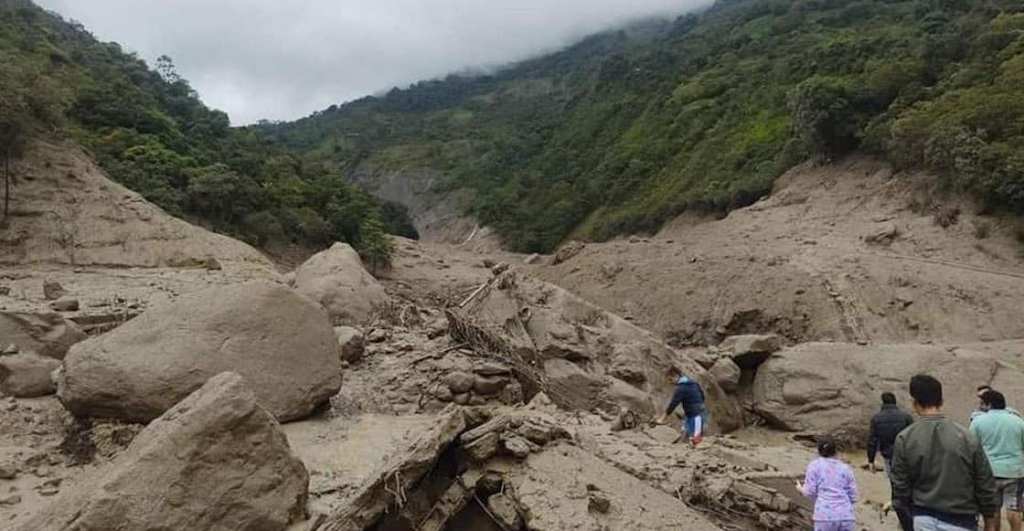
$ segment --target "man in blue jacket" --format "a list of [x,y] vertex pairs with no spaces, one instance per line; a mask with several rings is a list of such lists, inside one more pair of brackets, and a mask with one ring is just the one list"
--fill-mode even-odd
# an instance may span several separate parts
[[657,424],[663,424],[667,421],[667,417],[673,413],[678,406],[682,405],[685,417],[682,432],[682,440],[689,440],[694,447],[702,441],[707,417],[705,407],[705,395],[699,383],[687,376],[675,372],[670,375],[675,381],[676,386],[671,400],[663,415],[657,420]]

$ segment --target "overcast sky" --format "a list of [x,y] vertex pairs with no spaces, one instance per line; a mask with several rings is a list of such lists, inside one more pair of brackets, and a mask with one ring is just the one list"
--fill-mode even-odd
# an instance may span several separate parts
[[248,124],[260,119],[287,120],[298,118],[334,104],[470,67],[503,64],[561,47],[587,34],[644,16],[673,16],[710,4],[713,0],[36,0],[41,6],[81,22],[101,40],[117,42],[153,64],[155,58],[165,53],[173,58],[180,74],[188,80],[208,105],[228,112],[235,124]]

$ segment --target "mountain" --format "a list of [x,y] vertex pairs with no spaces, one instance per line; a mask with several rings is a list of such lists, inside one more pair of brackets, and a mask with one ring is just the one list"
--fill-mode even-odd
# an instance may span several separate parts
[[923,168],[938,176],[934,187],[952,193],[973,192],[990,208],[1024,212],[1024,4],[1009,0],[721,0],[705,12],[594,35],[569,48],[482,76],[450,76],[327,109],[292,123],[263,124],[257,128],[296,153],[315,158],[373,189],[375,180],[428,175],[434,193],[460,192],[462,210],[497,230],[510,249],[547,252],[569,237],[602,240],[622,233],[651,232],[684,211],[723,213],[763,197],[781,173],[808,159],[827,160],[856,150],[881,156],[901,168]]
[[226,114],[206,107],[189,84],[176,73],[171,58],[160,57],[155,70],[117,44],[99,42],[85,28],[42,9],[27,0],[0,0],[0,156],[11,204],[18,207],[18,161],[37,140],[78,142],[88,150],[108,175],[170,213],[268,249],[295,244],[304,247],[320,247],[338,239],[352,243],[369,255],[383,257],[389,252],[385,231],[414,235],[400,208],[384,205],[365,192],[346,183],[342,175],[316,161],[275,145],[256,130],[231,128]]

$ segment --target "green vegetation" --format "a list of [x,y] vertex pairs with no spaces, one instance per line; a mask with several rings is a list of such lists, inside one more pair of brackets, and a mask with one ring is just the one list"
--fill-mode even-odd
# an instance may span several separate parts
[[925,168],[936,174],[949,191],[977,193],[991,207],[1024,213],[1024,4],[1015,0],[720,0],[711,10],[667,23],[649,23],[591,37],[565,50],[480,77],[450,76],[326,110],[292,124],[264,124],[261,129],[298,153],[317,153],[342,171],[431,167],[448,175],[447,187],[473,189],[476,198],[469,211],[498,230],[512,248],[525,251],[548,251],[569,236],[603,239],[622,233],[656,230],[668,219],[688,209],[721,212],[751,203],[768,192],[779,174],[807,159],[828,160],[856,149],[879,154],[903,168]]
[[276,145],[254,128],[231,128],[226,113],[207,108],[187,82],[176,73],[170,57],[159,58],[155,72],[134,55],[125,52],[115,43],[100,43],[80,25],[67,22],[25,0],[0,0],[0,172],[8,194],[15,177],[10,163],[18,158],[30,137],[69,136],[88,148],[111,177],[145,196],[165,210],[264,247],[288,243],[321,247],[335,240],[351,242],[374,263],[386,263],[389,253],[386,231],[416,236],[404,210],[380,202],[346,183],[336,164],[309,154],[297,154]]
[[720,0],[712,9],[669,22],[651,22],[597,35],[561,51],[480,76],[451,76],[326,109],[300,121],[231,129],[224,114],[206,108],[166,58],[153,70],[115,45],[98,43],[81,28],[63,22],[20,0],[0,0],[0,68],[21,86],[48,81],[42,101],[17,103],[39,128],[55,117],[68,117],[62,127],[90,149],[113,176],[169,210],[265,246],[281,240],[320,244],[333,239],[355,242],[372,263],[389,253],[382,232],[413,232],[403,208],[383,204],[344,183],[351,174],[430,169],[447,176],[440,187],[473,191],[469,212],[497,229],[511,248],[523,251],[549,251],[568,237],[603,239],[622,233],[653,231],[684,210],[722,212],[757,201],[784,171],[805,160],[828,160],[857,149],[883,156],[901,168],[930,169],[947,191],[975,193],[989,208],[1024,213],[1024,5],[1018,0]]

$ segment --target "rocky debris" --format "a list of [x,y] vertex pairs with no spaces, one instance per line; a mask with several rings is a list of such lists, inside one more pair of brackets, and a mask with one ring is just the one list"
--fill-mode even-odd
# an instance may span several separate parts
[[50,304],[50,308],[59,312],[74,312],[79,310],[80,304],[78,299],[66,298],[62,298],[62,299],[55,301]]
[[340,351],[340,357],[342,361],[353,363],[360,361],[363,357],[365,350],[365,339],[363,333],[356,328],[344,326],[334,327],[334,331]]
[[306,417],[336,393],[342,384],[335,335],[324,312],[314,303],[281,285],[265,281],[253,281],[186,294],[170,303],[156,307],[112,331],[74,346],[66,359],[62,378],[58,380],[58,396],[76,416],[91,416],[146,422],[162,414],[213,376],[225,371],[239,372],[250,383],[262,405],[282,422]]
[[32,353],[25,353],[0,357],[0,394],[22,398],[39,397],[55,393],[55,387],[50,375],[61,366],[60,361]]
[[890,222],[880,224],[868,233],[863,236],[865,243],[876,245],[889,245],[900,236],[901,232],[896,223]]
[[454,407],[442,413],[431,429],[426,432],[407,448],[396,453],[359,487],[357,494],[351,497],[349,501],[330,514],[321,527],[320,531],[361,531],[371,527],[384,513],[404,505],[407,493],[426,475],[433,469],[443,451],[451,445],[466,427],[466,420],[463,414]]
[[272,416],[258,405],[256,398],[238,374],[224,373],[216,376],[141,432],[126,452],[105,467],[99,469],[78,488],[70,490],[18,529],[25,531],[43,529],[119,529],[123,530],[172,529],[282,529],[304,515],[309,478],[303,464],[292,455],[287,441]]
[[747,369],[755,368],[768,359],[771,354],[778,351],[782,345],[782,341],[780,337],[774,334],[765,335],[744,335],[727,337],[719,346],[720,350],[725,352],[740,368]]
[[18,469],[13,463],[6,461],[0,461],[0,480],[11,480],[16,478],[18,474]]
[[710,368],[709,372],[718,384],[727,392],[733,393],[738,389],[741,377],[741,369],[732,359],[726,358],[721,358]]
[[554,285],[510,271],[495,278],[489,289],[483,290],[462,309],[450,309],[448,313],[450,334],[455,341],[466,344],[492,359],[509,365],[526,392],[527,399],[538,390],[544,390],[558,405],[571,410],[604,410],[614,415],[623,408],[652,417],[656,404],[668,399],[674,386],[669,374],[671,368],[679,369],[700,381],[709,396],[712,422],[717,422],[717,429],[730,430],[739,426],[740,413],[737,405],[698,363],[622,318],[599,308]]
[[830,434],[860,444],[866,439],[870,418],[879,408],[881,392],[894,392],[903,408],[909,408],[908,382],[913,375],[923,373],[933,375],[942,382],[946,414],[951,418],[966,420],[976,405],[976,386],[986,383],[1010,396],[1024,396],[1024,372],[985,353],[971,348],[959,348],[952,351],[940,345],[862,345],[837,343],[810,343],[796,346],[777,353],[759,368],[753,384],[754,409],[773,425],[784,430]]
[[453,371],[445,376],[443,381],[448,388],[452,393],[457,395],[469,392],[473,388],[474,382],[474,378],[471,374],[460,371]]
[[0,497],[0,506],[7,506],[16,505],[22,502],[22,498],[20,495],[14,494],[9,495]]
[[11,293],[11,288],[8,286],[0,286],[0,296],[9,296]]
[[60,360],[64,358],[70,346],[87,338],[86,334],[74,323],[55,313],[10,312],[0,311],[0,337],[5,344],[14,346],[21,352],[34,352],[40,355]]
[[599,488],[594,485],[587,485],[588,494],[588,510],[602,514],[607,514],[611,507],[611,501]]
[[585,249],[586,245],[584,242],[573,240],[560,247],[553,258],[552,264],[557,265],[565,262],[573,258]]
[[499,455],[507,455],[520,459],[524,459],[547,444],[557,440],[570,438],[570,434],[551,416],[542,412],[525,410],[516,410],[499,414],[484,424],[462,434],[458,439],[467,453],[475,462],[485,462]]
[[534,253],[525,258],[523,262],[526,265],[533,265],[537,264],[541,262],[542,258],[539,254]]
[[65,290],[59,282],[51,280],[44,280],[42,287],[44,299],[50,301],[55,301],[65,296],[66,292]]
[[11,355],[19,353],[19,347],[15,344],[11,343],[3,349],[3,350],[0,354],[5,355]]
[[295,270],[295,287],[298,292],[309,297],[323,306],[331,317],[333,324],[362,324],[368,321],[376,309],[389,303],[389,297],[382,286],[365,269],[357,252],[345,243],[335,243],[331,248],[315,255]]

